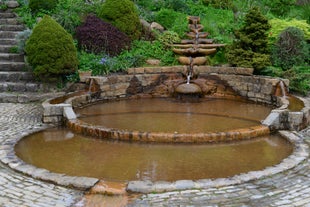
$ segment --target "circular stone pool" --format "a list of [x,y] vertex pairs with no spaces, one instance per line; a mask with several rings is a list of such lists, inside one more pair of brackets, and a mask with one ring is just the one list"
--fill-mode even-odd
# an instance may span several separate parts
[[26,162],[35,166],[47,169],[53,172],[76,176],[84,176],[102,178],[106,180],[115,181],[144,180],[157,181],[161,180],[170,181],[189,179],[215,178],[232,176],[238,174],[257,170],[261,170],[269,166],[276,165],[292,153],[293,147],[286,139],[276,135],[272,135],[268,136],[236,143],[216,144],[153,144],[122,142],[93,139],[75,134],[66,129],[49,129],[29,136],[19,141],[15,147],[16,155]]
[[93,125],[122,130],[146,132],[177,133],[197,133],[220,132],[260,125],[260,121],[264,119],[271,112],[271,107],[242,101],[222,99],[204,99],[198,102],[188,102],[178,101],[174,99],[164,99],[154,98],[147,99],[134,99],[115,101],[92,105],[84,108],[77,111],[80,120]]

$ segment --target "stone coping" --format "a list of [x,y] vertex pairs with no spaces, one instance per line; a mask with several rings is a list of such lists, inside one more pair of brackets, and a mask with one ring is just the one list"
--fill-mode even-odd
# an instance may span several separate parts
[[[242,75],[249,76],[253,75],[254,68],[233,67],[223,66],[214,66],[202,65],[200,66],[195,66],[194,65],[193,70],[199,72],[197,73],[213,74],[211,73],[220,74],[227,74]],[[159,67],[161,66],[155,67],[147,67],[133,68],[129,68],[126,73],[130,75],[135,74],[149,74],[170,73],[182,73],[187,70],[187,66],[181,65],[176,65],[178,66],[173,66]]]
[[190,134],[182,133],[171,133],[151,132],[131,131],[127,130],[119,129],[108,128],[103,126],[96,126],[85,122],[80,120],[75,116],[73,111],[71,108],[64,108],[66,119],[67,117],[66,126],[76,133],[82,134],[88,136],[95,137],[101,139],[113,139],[118,140],[135,142],[154,143],[208,143],[227,142],[245,140],[265,135],[270,134],[269,126],[259,125],[246,128],[241,128],[227,131],[223,132],[211,133],[194,133]]
[[[210,179],[190,180],[178,180],[174,182],[158,181],[154,182],[148,181],[130,181],[126,184],[127,186],[126,190],[129,192],[148,193],[155,192],[161,192],[181,190],[192,189],[204,189],[214,187],[228,186],[259,179],[289,170],[289,169],[293,168],[305,160],[309,155],[309,147],[298,133],[289,131],[278,131],[281,135],[294,145],[294,149],[292,154],[286,158],[278,165],[268,167],[260,171],[251,171],[247,173],[237,175],[227,178]],[[26,163],[16,156],[14,149],[19,140],[30,134],[41,131],[52,126],[50,125],[46,125],[44,126],[39,126],[24,133],[9,139],[1,143],[0,152],[0,160],[12,169],[16,171],[40,180],[53,183],[62,186],[75,188],[83,190],[88,190],[96,185],[100,180],[96,178],[71,176],[63,174],[51,172],[45,169],[39,168]]]

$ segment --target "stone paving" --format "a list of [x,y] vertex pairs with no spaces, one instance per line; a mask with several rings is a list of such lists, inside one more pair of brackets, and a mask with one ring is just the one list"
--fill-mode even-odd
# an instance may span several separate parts
[[[16,172],[12,170],[7,166],[0,163],[0,206],[7,207],[28,207],[32,207],[36,206],[41,207],[47,207],[56,206],[61,207],[70,206],[82,198],[83,192],[58,186],[37,180]],[[4,143],[8,139],[13,136],[18,136],[22,133],[26,133],[36,128],[38,129],[44,127],[41,121],[42,113],[41,104],[22,104],[0,103],[0,110],[1,111],[0,118],[0,143]],[[4,147],[1,144],[0,147]]]
[[[296,167],[287,171],[265,178],[238,184],[219,187],[211,187],[207,189],[199,190],[189,190],[175,191],[163,193],[152,193],[143,195],[127,206],[131,207],[140,206],[212,206],[216,207],[230,206],[259,206],[267,206],[297,207],[310,206],[310,160],[306,159]],[[34,179],[12,170],[4,164],[0,164],[0,206],[8,207],[23,206],[35,207],[38,206],[76,206],[83,197],[84,192],[63,187]],[[42,109],[40,104],[36,103],[26,104],[16,104],[0,103],[0,143],[3,143],[10,138],[15,136],[19,136],[35,129],[41,129],[45,127],[41,120]],[[305,138],[310,140],[310,128],[303,133]],[[92,206],[103,206],[97,203]]]

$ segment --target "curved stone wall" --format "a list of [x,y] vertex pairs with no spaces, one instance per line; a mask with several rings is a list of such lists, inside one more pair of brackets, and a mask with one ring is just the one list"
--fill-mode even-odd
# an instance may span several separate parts
[[[69,95],[63,98],[58,98],[58,102],[54,100],[49,100],[43,103],[44,111],[43,120],[47,123],[63,123],[64,117],[70,120],[71,127],[76,127],[80,123],[81,127],[80,131],[87,132],[93,131],[91,126],[76,121],[76,117],[72,108],[80,107],[97,101],[104,100],[143,97],[169,97],[174,94],[176,86],[186,81],[184,75],[186,71],[186,66],[174,66],[172,67],[157,67],[135,68],[128,69],[127,73],[100,77],[89,77],[88,82],[90,85],[87,90]],[[288,100],[278,94],[280,82],[288,86],[288,80],[262,76],[254,76],[252,68],[223,67],[203,66],[194,66],[196,76],[191,82],[199,86],[202,90],[204,97],[212,96],[224,98],[242,98],[256,102],[275,106],[276,107],[267,118],[263,121],[263,125],[267,126],[272,130],[286,129],[293,130],[300,130],[310,124],[310,103],[304,102],[304,107],[301,111],[293,112],[288,109]],[[113,135],[113,138],[134,139],[141,139],[141,134],[135,132],[121,133],[113,131],[109,129],[102,129],[96,132],[91,133]],[[234,130],[229,136],[225,135],[216,135],[217,138],[224,139],[221,137],[234,137],[233,140],[240,139],[239,132]],[[143,136],[143,140],[150,140],[158,135],[154,135],[150,136]],[[212,140],[215,135],[205,135],[207,141]],[[175,135],[164,135],[171,140],[175,139]],[[102,137],[107,135],[98,135]]]

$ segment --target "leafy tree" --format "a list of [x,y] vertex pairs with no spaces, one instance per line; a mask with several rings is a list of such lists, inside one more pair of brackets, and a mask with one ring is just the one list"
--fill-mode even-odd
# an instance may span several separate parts
[[272,59],[275,66],[279,66],[280,67],[284,70],[288,70],[289,69],[293,66],[300,66],[304,65],[308,60],[308,64],[310,59],[309,50],[308,46],[304,38],[304,36],[303,32],[299,29],[295,27],[289,27],[286,29],[280,34],[278,39],[273,49],[272,54]]
[[139,18],[138,12],[133,2],[129,0],[106,0],[102,5],[100,9],[99,7],[98,17],[104,20],[105,21],[110,23],[129,36],[132,40],[137,39],[140,37],[141,33],[141,24]]
[[253,7],[245,16],[245,22],[243,27],[235,32],[235,39],[232,45],[228,46],[226,55],[228,61],[232,66],[251,67],[255,68],[255,72],[257,72],[270,64],[270,57],[267,44],[267,32],[270,28],[268,21],[261,13],[257,7]]
[[75,72],[78,66],[77,51],[74,45],[73,41],[72,36],[68,33],[55,21],[51,17],[46,15],[35,27],[32,33],[26,43],[25,51],[27,56],[27,60],[33,68],[34,73],[37,77],[43,81],[51,82],[54,81],[59,80],[65,75]]

